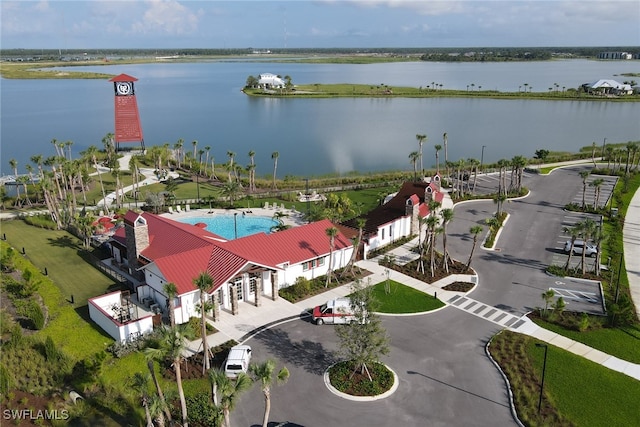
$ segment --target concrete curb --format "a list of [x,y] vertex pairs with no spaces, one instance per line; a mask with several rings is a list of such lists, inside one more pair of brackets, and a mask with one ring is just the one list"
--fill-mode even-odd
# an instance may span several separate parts
[[488,340],[485,346],[485,352],[487,356],[491,361],[501,375],[505,383],[507,391],[510,409],[511,414],[514,420],[519,427],[525,427],[518,417],[515,405],[510,383],[508,378],[497,362],[493,358],[490,353],[489,348],[492,340]]
[[323,378],[325,385],[329,390],[333,394],[344,399],[360,402],[366,402],[380,400],[388,397],[392,395],[397,389],[399,385],[399,380],[397,375],[387,364],[383,364],[393,375],[394,379],[394,383],[391,388],[387,391],[379,395],[373,396],[353,396],[339,391],[332,386],[329,379],[329,369],[336,364],[332,364],[324,373]]

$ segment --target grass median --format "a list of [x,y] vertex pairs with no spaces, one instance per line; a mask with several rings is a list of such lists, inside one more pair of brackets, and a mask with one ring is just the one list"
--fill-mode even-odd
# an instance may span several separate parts
[[395,281],[389,280],[377,284],[373,286],[373,295],[379,304],[378,311],[382,313],[396,314],[419,313],[431,311],[442,307],[446,304],[436,298],[425,293]]

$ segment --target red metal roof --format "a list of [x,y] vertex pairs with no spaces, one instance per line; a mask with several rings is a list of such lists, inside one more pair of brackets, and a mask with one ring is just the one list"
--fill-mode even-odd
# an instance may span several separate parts
[[118,75],[109,80],[111,82],[133,82],[138,81],[138,79],[132,76],[123,73],[123,74]]
[[[149,232],[149,246],[142,251],[141,255],[153,262],[160,270],[165,279],[175,284],[180,295],[197,289],[191,281],[202,271],[208,271],[214,279],[214,290],[234,277],[249,264],[258,265],[278,270],[281,264],[288,262],[292,264],[328,255],[329,251],[329,238],[326,234],[327,229],[334,226],[330,221],[326,220],[269,234],[261,233],[230,241],[226,241],[222,238],[199,227],[174,221],[170,219],[147,213],[140,214],[130,211],[125,216],[125,222],[133,225],[140,215],[146,220]],[[334,240],[334,251],[352,246],[351,242],[340,230]],[[113,239],[125,244],[125,228],[120,228]]]

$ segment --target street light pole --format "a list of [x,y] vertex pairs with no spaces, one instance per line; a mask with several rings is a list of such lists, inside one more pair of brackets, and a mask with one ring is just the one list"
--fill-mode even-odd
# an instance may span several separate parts
[[545,348],[542,376],[539,399],[538,408],[538,415],[539,413],[540,415],[543,392],[545,376],[547,358],[547,354],[548,346],[547,344],[537,343],[534,345],[539,348]]
[[480,164],[480,169],[482,173],[483,171],[483,164],[484,154],[484,150],[486,146],[487,145],[482,145],[481,157]]
[[200,206],[200,200],[199,181],[199,175],[201,167],[201,162],[202,154],[200,154],[199,157],[197,172],[196,176],[197,192],[197,198],[198,206]]

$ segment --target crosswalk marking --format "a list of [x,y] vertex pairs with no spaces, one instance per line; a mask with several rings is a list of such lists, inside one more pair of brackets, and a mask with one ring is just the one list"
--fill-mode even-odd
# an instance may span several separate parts
[[473,315],[487,320],[505,327],[511,327],[516,328],[524,323],[520,318],[504,311],[467,297],[459,295],[455,295],[447,301],[447,303],[459,309],[467,312]]

